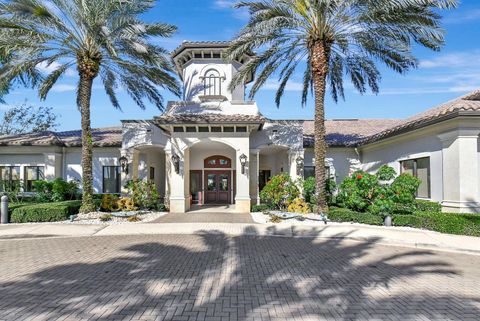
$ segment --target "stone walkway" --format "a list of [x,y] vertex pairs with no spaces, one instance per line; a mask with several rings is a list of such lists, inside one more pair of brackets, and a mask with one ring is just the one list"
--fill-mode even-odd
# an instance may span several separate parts
[[201,212],[197,213],[170,213],[163,216],[151,222],[153,223],[254,223],[253,219],[249,213],[229,213],[207,212]]
[[200,235],[142,235],[94,236],[70,238],[7,240],[0,241],[0,320],[130,320],[134,321],[147,320],[215,320],[219,321],[240,320],[301,320],[305,321],[328,320],[478,320],[480,313],[480,256],[379,245],[376,238],[356,242],[338,239],[293,238],[262,236],[231,236],[207,233]]

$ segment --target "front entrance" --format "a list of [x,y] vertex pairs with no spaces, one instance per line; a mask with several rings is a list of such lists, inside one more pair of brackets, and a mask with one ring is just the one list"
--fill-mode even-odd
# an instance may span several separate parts
[[205,197],[205,204],[230,204],[231,198],[231,171],[217,170],[206,170],[204,175]]

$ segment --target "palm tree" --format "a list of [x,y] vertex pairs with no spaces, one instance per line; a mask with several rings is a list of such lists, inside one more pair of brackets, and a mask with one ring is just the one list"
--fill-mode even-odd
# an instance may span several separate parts
[[[93,211],[92,162],[92,143],[90,113],[90,103],[94,79],[99,75],[113,107],[121,109],[116,93],[119,88],[125,90],[137,105],[145,109],[145,98],[160,109],[164,107],[163,98],[159,90],[163,87],[179,96],[180,90],[167,51],[151,42],[152,37],[169,37],[176,31],[176,27],[165,23],[145,23],[138,18],[154,5],[154,0],[18,0],[6,1],[0,0],[0,95],[7,93],[12,86],[19,85],[38,88],[40,98],[45,99],[53,85],[68,71],[75,67],[78,72],[79,79],[77,90],[77,106],[81,114],[82,142],[82,177],[83,199],[81,212]],[[38,66],[49,66],[54,70],[46,75],[39,72]]]
[[315,167],[317,212],[321,213],[327,209],[325,193],[325,160],[326,150],[324,116],[324,101],[327,87],[335,101],[340,97],[344,98],[344,76],[348,76],[354,87],[362,94],[369,88],[376,94],[379,90],[380,75],[375,62],[380,62],[399,73],[403,73],[417,66],[417,61],[412,53],[412,42],[438,52],[444,41],[444,32],[440,25],[441,16],[436,11],[456,7],[456,0],[264,0],[251,2],[243,1],[236,4],[236,8],[247,8],[250,14],[249,21],[232,42],[227,52],[230,59],[234,59],[248,53],[259,51],[257,55],[243,65],[230,84],[231,88],[243,84],[249,75],[256,72],[257,76],[250,90],[251,99],[272,75],[278,77],[279,84],[275,100],[278,107],[288,81],[298,69],[303,68],[303,82],[302,105],[306,104],[309,89],[313,91],[315,112]]

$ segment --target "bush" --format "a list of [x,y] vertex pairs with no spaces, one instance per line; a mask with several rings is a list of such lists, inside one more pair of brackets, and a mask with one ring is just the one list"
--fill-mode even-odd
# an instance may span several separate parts
[[328,219],[335,222],[353,222],[374,225],[383,225],[383,219],[380,215],[376,215],[371,213],[362,213],[354,211],[344,208],[330,207],[328,214]]
[[79,187],[78,182],[74,181],[74,180],[67,182],[61,178],[57,178],[52,181],[36,181],[33,183],[34,191],[36,192],[35,197],[36,202],[62,202],[60,201],[79,199]]
[[303,196],[306,202],[312,204],[316,203],[315,202],[315,196],[316,184],[315,177],[309,177],[303,181]]
[[288,207],[287,211],[289,212],[306,214],[311,212],[311,208],[309,204],[304,201],[304,200],[300,198],[296,198]]
[[393,215],[393,224],[396,226],[406,226],[431,230],[444,233],[452,234],[476,236],[480,236],[480,215],[476,214],[468,214],[429,212],[416,212],[415,214],[403,215]]
[[45,203],[30,205],[19,206],[14,208],[11,213],[11,222],[15,223],[38,222],[50,222],[66,220],[71,215],[77,214],[81,205],[81,201],[76,200],[74,201],[67,201],[52,203]]
[[255,204],[257,205],[252,205],[251,210],[251,212],[265,212],[271,209],[270,208],[267,204]]
[[157,210],[160,202],[160,197],[154,182],[150,181],[138,180],[130,180],[126,185],[128,192],[129,196],[133,199],[134,204],[140,208],[144,209]]
[[422,212],[430,212],[439,213],[442,211],[442,207],[440,203],[426,200],[416,200],[415,203],[415,207],[417,211]]
[[265,186],[260,193],[260,198],[263,203],[268,204],[271,208],[276,209],[286,209],[291,202],[296,198],[300,196],[300,192],[297,186],[291,179],[289,175],[285,173],[272,177]]
[[415,194],[421,181],[409,174],[401,174],[395,178],[395,172],[393,168],[384,165],[374,175],[361,171],[355,172],[352,176],[345,178],[341,185],[337,199],[343,206],[355,211],[364,212],[368,211],[374,214],[412,213],[415,209]]

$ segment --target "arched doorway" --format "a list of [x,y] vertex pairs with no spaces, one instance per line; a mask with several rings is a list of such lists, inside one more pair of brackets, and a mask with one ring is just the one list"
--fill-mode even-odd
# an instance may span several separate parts
[[190,152],[190,183],[189,185],[192,204],[197,205],[223,205],[234,204],[236,187],[235,150],[229,146],[220,142],[212,141],[198,143],[191,147]]

